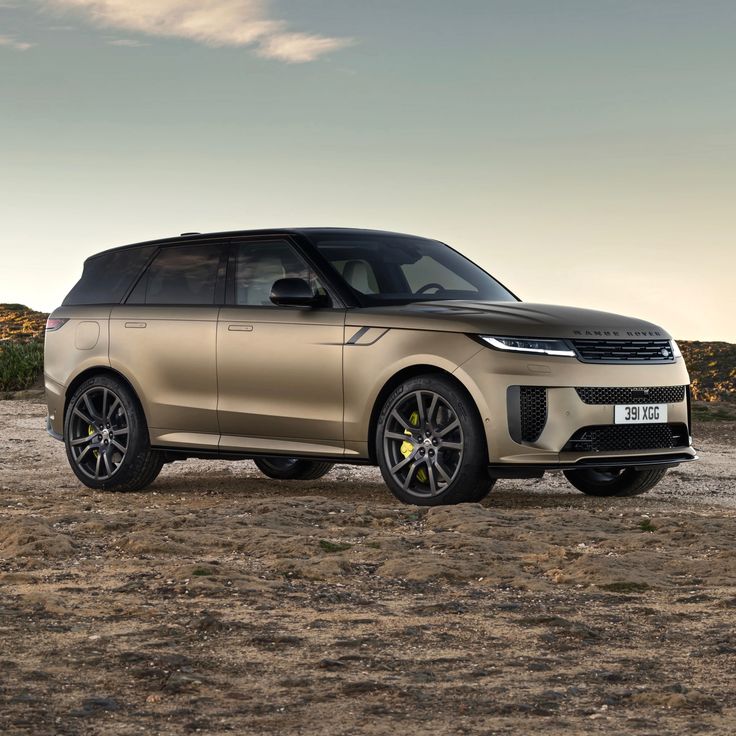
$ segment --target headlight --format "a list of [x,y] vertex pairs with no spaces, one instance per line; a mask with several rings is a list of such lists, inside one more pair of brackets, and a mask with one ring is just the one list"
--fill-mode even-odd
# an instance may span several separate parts
[[682,357],[682,354],[675,340],[670,340],[671,350],[672,348],[673,359],[677,359]]
[[484,336],[480,336],[482,340],[495,349],[512,352],[543,354],[557,356],[575,357],[575,353],[570,347],[566,341],[559,339],[541,339],[506,337]]

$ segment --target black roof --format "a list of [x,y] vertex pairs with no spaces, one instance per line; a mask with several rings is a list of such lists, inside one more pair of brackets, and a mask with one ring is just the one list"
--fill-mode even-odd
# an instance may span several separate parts
[[391,236],[396,237],[418,237],[409,234],[371,229],[327,227],[307,227],[303,228],[277,228],[242,230],[184,234],[177,236],[146,241],[114,247],[105,250],[88,257],[93,258],[126,249],[131,249],[146,246],[189,244],[193,242],[223,239],[230,239],[242,236],[277,235],[301,235],[310,239],[316,236],[342,234],[358,234]]

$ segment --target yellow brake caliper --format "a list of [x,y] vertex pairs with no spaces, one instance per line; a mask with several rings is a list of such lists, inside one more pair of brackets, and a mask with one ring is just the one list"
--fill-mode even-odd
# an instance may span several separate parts
[[[400,448],[400,452],[406,459],[412,454],[413,448],[412,442],[404,441]],[[428,477],[425,468],[421,467],[416,474],[416,479],[423,483],[427,483]],[[409,422],[413,427],[417,427],[419,424],[419,417],[418,412],[414,411],[409,418]],[[405,430],[404,434],[410,437],[413,436],[409,430]]]
[[[97,431],[92,425],[88,425],[88,436],[90,436],[94,435]],[[93,455],[96,459],[99,455],[99,451],[97,450],[93,450]]]

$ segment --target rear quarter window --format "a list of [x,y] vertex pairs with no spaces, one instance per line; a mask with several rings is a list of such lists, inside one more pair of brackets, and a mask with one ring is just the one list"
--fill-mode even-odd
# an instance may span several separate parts
[[140,247],[120,250],[94,256],[85,261],[82,277],[63,301],[63,306],[70,306],[120,303],[123,298],[154,252],[156,246],[144,246]]

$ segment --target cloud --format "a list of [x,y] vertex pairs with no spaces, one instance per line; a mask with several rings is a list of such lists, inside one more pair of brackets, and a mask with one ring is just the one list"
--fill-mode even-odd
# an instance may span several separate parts
[[0,46],[9,48],[20,51],[27,51],[36,45],[32,43],[19,41],[13,37],[0,35]]
[[353,40],[287,31],[286,22],[270,17],[271,0],[41,0],[46,7],[75,11],[101,27],[117,29],[154,36],[183,38],[211,46],[253,46],[260,56],[293,63],[301,63],[311,61],[329,52],[349,45]]
[[127,47],[136,48],[143,47],[147,45],[143,42],[133,39],[126,39],[115,39],[108,41],[109,45],[121,47]]
[[322,55],[334,50],[340,49],[352,44],[352,40],[344,38],[333,38],[301,33],[287,32],[274,34],[266,37],[260,42],[257,52],[262,57],[275,59],[291,63],[302,63],[312,61]]

